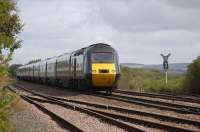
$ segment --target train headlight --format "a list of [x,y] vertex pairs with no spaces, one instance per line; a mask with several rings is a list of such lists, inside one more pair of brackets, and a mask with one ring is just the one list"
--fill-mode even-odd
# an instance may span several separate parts
[[96,70],[92,70],[92,73],[96,73],[97,71]]
[[110,71],[113,73],[114,73],[117,71],[115,70]]

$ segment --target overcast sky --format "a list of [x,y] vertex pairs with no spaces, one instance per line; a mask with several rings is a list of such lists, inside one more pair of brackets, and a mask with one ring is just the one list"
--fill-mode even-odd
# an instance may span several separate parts
[[155,64],[162,63],[162,59],[159,53],[166,53],[171,52],[170,62],[175,63],[190,62],[200,54],[200,0],[103,0],[24,0],[17,0],[18,4],[19,14],[25,25],[24,30],[20,35],[20,37],[23,41],[22,48],[15,52],[13,63],[25,63],[30,60],[40,58],[44,59],[45,58],[50,57],[75,50],[91,44],[101,42],[110,44],[119,52],[120,62]]

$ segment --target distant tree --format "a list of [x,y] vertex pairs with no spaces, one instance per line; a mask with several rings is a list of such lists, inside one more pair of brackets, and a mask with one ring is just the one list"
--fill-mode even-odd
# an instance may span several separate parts
[[199,94],[200,94],[200,55],[198,58],[193,61],[193,63],[191,63],[188,67],[187,74],[187,78],[186,76],[187,80],[187,82],[186,86],[187,84],[187,89],[190,93]]
[[13,0],[0,0],[0,65],[6,65],[12,58],[12,56],[15,50],[19,48],[21,46],[21,42],[22,42],[17,36],[22,30],[23,25],[20,20],[19,16],[17,14],[16,2]]
[[36,60],[32,60],[27,63],[28,64],[37,63],[35,62],[40,62],[42,60],[40,59],[34,59]]
[[11,76],[15,77],[16,75],[16,70],[21,66],[23,65],[21,64],[12,64],[11,67],[10,65],[8,70]]

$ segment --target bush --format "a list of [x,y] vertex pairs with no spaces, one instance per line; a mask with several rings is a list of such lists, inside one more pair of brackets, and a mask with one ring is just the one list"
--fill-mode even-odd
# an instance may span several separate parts
[[0,65],[0,77],[5,76],[3,77],[8,76],[8,72],[6,67],[2,65]]
[[193,63],[191,63],[188,67],[186,81],[186,88],[188,89],[186,89],[189,93],[200,94],[200,55],[198,58],[193,61]]
[[10,111],[12,106],[11,106],[14,101],[16,101],[17,98],[15,97],[17,96],[11,93],[6,89],[4,88],[0,88],[0,132],[10,131],[13,130],[13,129],[8,119],[8,115]]
[[14,64],[10,66],[9,67],[8,71],[9,71],[11,77],[16,77],[16,70],[21,66],[23,65],[20,64]]
[[8,119],[8,115],[10,112],[12,103],[16,100],[16,95],[15,95],[8,91],[5,87],[11,83],[12,83],[12,81],[9,77],[9,75],[6,67],[1,65],[0,66],[0,132],[10,131],[13,130],[13,129]]
[[153,70],[141,69],[132,68],[122,67],[121,70],[122,76],[121,74],[121,79],[119,83],[119,87],[125,89],[129,89],[139,91],[153,92],[172,93],[182,93],[186,91],[184,91],[184,87],[183,85],[185,80],[185,76],[183,75],[169,74],[168,83],[166,86],[165,81],[165,73],[162,72],[157,70]]

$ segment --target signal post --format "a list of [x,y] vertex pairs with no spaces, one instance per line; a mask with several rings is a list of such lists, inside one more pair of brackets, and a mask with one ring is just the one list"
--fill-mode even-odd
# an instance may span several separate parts
[[161,55],[163,59],[163,68],[165,72],[165,77],[166,75],[165,79],[165,82],[167,85],[168,81],[168,71],[169,67],[168,58],[172,55],[169,53],[170,54],[166,55],[161,54]]

